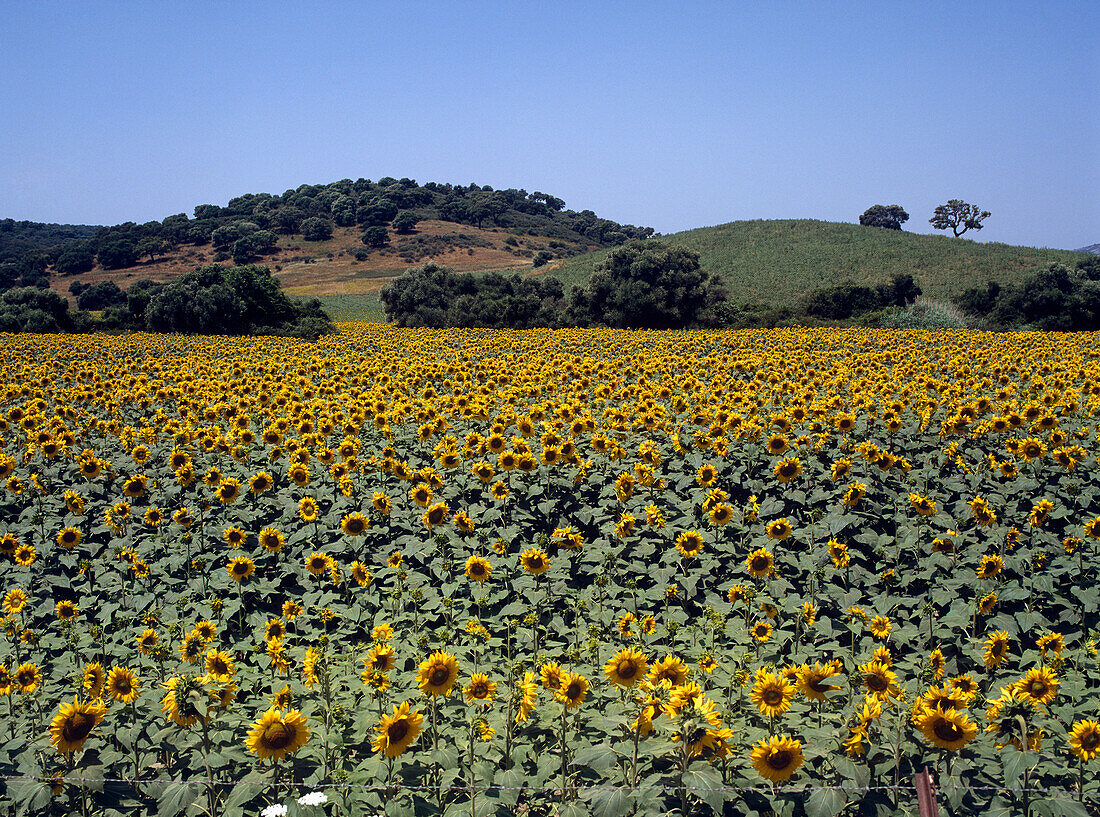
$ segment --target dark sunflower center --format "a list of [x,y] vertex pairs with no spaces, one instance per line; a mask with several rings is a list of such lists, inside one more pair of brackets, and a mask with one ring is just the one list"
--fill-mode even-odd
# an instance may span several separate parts
[[761,572],[767,569],[768,565],[768,560],[763,557],[754,557],[752,565],[754,571]]
[[763,697],[764,702],[771,706],[775,706],[779,704],[783,701],[784,696],[778,689],[770,688],[764,692]]
[[769,753],[766,761],[768,766],[773,770],[782,771],[789,767],[792,761],[792,756],[790,751],[784,749]]
[[1030,682],[1028,686],[1028,691],[1031,696],[1037,698],[1041,697],[1047,694],[1049,688],[1046,683],[1041,680],[1037,679]]
[[449,679],[450,675],[449,670],[445,668],[438,668],[433,670],[429,678],[430,682],[433,686],[442,686]]
[[387,730],[387,737],[391,743],[398,743],[408,734],[409,728],[408,722],[403,718],[397,720],[390,724]]
[[75,712],[65,722],[62,731],[62,735],[66,741],[71,742],[84,740],[90,733],[94,725],[94,718],[91,714],[83,712]]
[[1080,743],[1083,749],[1091,750],[1100,747],[1100,732],[1092,731],[1082,736]]
[[950,721],[943,719],[937,719],[933,727],[933,732],[937,738],[945,742],[954,742],[958,740],[963,736],[963,732],[957,725]]
[[619,664],[617,668],[618,675],[622,678],[629,679],[634,677],[637,673],[639,668],[636,662],[632,659],[624,659]]
[[293,739],[293,733],[285,723],[277,722],[269,726],[265,731],[261,739],[264,746],[270,750],[279,750],[284,748],[291,744]]
[[885,690],[887,687],[887,683],[885,677],[877,674],[872,674],[867,677],[866,682],[869,689],[877,692]]

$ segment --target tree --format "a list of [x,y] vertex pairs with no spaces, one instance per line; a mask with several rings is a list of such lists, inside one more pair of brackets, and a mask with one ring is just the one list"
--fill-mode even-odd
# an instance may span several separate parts
[[132,266],[137,262],[137,253],[134,243],[128,239],[116,239],[99,247],[98,260],[103,269],[117,269]]
[[325,241],[332,237],[333,227],[332,223],[327,219],[315,216],[308,218],[301,223],[300,229],[305,240],[312,241]]
[[394,218],[392,224],[394,231],[399,234],[409,234],[413,232],[419,220],[413,212],[405,210],[400,212]]
[[615,249],[597,266],[584,289],[574,288],[570,300],[570,308],[576,320],[620,328],[680,328],[695,324],[698,315],[706,306],[725,297],[716,279],[701,271],[698,253],[683,246],[670,246],[654,241],[628,243]]
[[385,227],[380,225],[373,225],[366,228],[361,236],[361,240],[364,245],[374,248],[379,248],[385,246],[389,241],[388,233]]
[[126,303],[126,295],[114,281],[103,281],[90,286],[82,291],[77,297],[77,307],[83,310],[102,310],[112,306]]
[[859,223],[863,226],[879,227],[886,229],[901,230],[903,223],[909,219],[908,213],[899,205],[873,205],[860,216]]
[[950,200],[944,205],[940,205],[935,208],[934,215],[929,221],[934,229],[943,230],[951,229],[955,237],[959,237],[969,229],[981,230],[982,226],[981,222],[992,214],[988,211],[983,211],[977,206],[958,200]]

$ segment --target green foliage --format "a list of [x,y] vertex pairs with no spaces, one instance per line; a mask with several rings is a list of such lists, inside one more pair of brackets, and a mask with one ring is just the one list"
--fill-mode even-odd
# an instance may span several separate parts
[[982,211],[977,205],[969,204],[960,200],[949,200],[946,204],[937,206],[929,222],[934,229],[943,230],[951,229],[956,238],[971,229],[981,230],[983,221],[992,214],[988,211]]
[[580,323],[596,324],[617,328],[683,328],[695,324],[700,311],[708,304],[725,299],[715,282],[700,269],[698,253],[681,246],[671,246],[655,241],[630,243],[612,250],[595,269],[586,286],[572,290],[569,306],[571,319]]
[[77,297],[77,304],[80,309],[93,311],[105,309],[111,306],[126,304],[126,295],[114,281],[103,281],[90,286],[83,290]]
[[68,331],[73,325],[68,308],[68,301],[61,295],[49,289],[33,287],[10,288],[0,296],[0,332],[9,332],[54,333]]
[[374,225],[366,227],[361,237],[362,243],[369,247],[376,248],[384,246],[389,243],[389,236],[386,227],[381,225]]
[[[1030,275],[1037,266],[1058,261],[1071,267],[1088,256],[1069,251],[1011,246],[1006,244],[956,241],[941,235],[920,235],[902,230],[868,229],[852,224],[805,220],[761,220],[736,222],[663,236],[661,240],[671,246],[684,246],[699,253],[701,269],[719,276],[734,301],[755,303],[772,308],[791,307],[813,290],[849,282],[870,287],[889,281],[897,274],[911,274],[928,298],[953,300],[968,288],[993,280],[1004,286]],[[601,250],[565,260],[554,272],[567,288],[584,285],[597,264],[611,251]]]
[[899,205],[873,205],[860,216],[859,222],[861,226],[872,226],[886,229],[901,230],[903,223],[909,219],[908,213]]
[[903,310],[894,312],[885,316],[879,321],[879,325],[885,328],[926,330],[947,329],[968,329],[972,322],[953,304],[949,302],[920,299]]
[[419,220],[415,213],[408,211],[402,211],[395,216],[392,223],[394,231],[399,234],[410,234],[415,231],[416,226]]
[[387,319],[403,327],[433,327],[526,328],[558,325],[561,321],[562,289],[560,283],[551,278],[530,278],[493,272],[481,276],[457,273],[451,268],[429,262],[423,266],[411,269],[382,288],[380,297]]
[[184,275],[162,288],[152,296],[143,311],[149,331],[236,335],[257,334],[287,334],[314,339],[332,329],[331,320],[324,314],[319,301],[294,302],[287,298],[266,266],[223,267],[211,265]]
[[104,269],[117,269],[132,266],[136,263],[138,256],[135,244],[130,239],[120,238],[101,245],[97,254],[97,260]]
[[312,241],[323,241],[331,238],[333,231],[333,226],[332,222],[325,218],[319,217],[311,217],[302,222],[300,229],[305,240]]
[[[1081,276],[1078,270],[1071,270],[1063,264],[1052,263],[1014,285],[1002,288],[991,282],[984,288],[971,288],[958,299],[959,307],[969,313],[983,319],[990,328],[1006,329],[1035,328],[1051,331],[1092,331],[1100,329],[1100,282]],[[1082,269],[1087,273],[1090,269],[1087,265]]]

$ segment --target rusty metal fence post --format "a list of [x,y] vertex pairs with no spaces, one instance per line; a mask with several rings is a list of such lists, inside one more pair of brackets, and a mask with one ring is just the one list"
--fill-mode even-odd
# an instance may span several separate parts
[[916,790],[920,817],[938,817],[939,813],[933,779],[926,765],[922,771],[914,775],[914,783]]

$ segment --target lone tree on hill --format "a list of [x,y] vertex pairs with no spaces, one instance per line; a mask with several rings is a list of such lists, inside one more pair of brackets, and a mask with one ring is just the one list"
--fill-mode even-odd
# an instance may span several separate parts
[[951,229],[955,237],[959,237],[969,229],[981,230],[982,226],[981,222],[992,214],[988,211],[983,211],[977,206],[958,200],[950,200],[944,205],[940,205],[935,208],[934,215],[929,221],[933,228],[940,230]]
[[863,226],[869,226],[897,230],[902,230],[901,225],[909,219],[909,214],[899,205],[873,205],[860,216],[859,223]]

